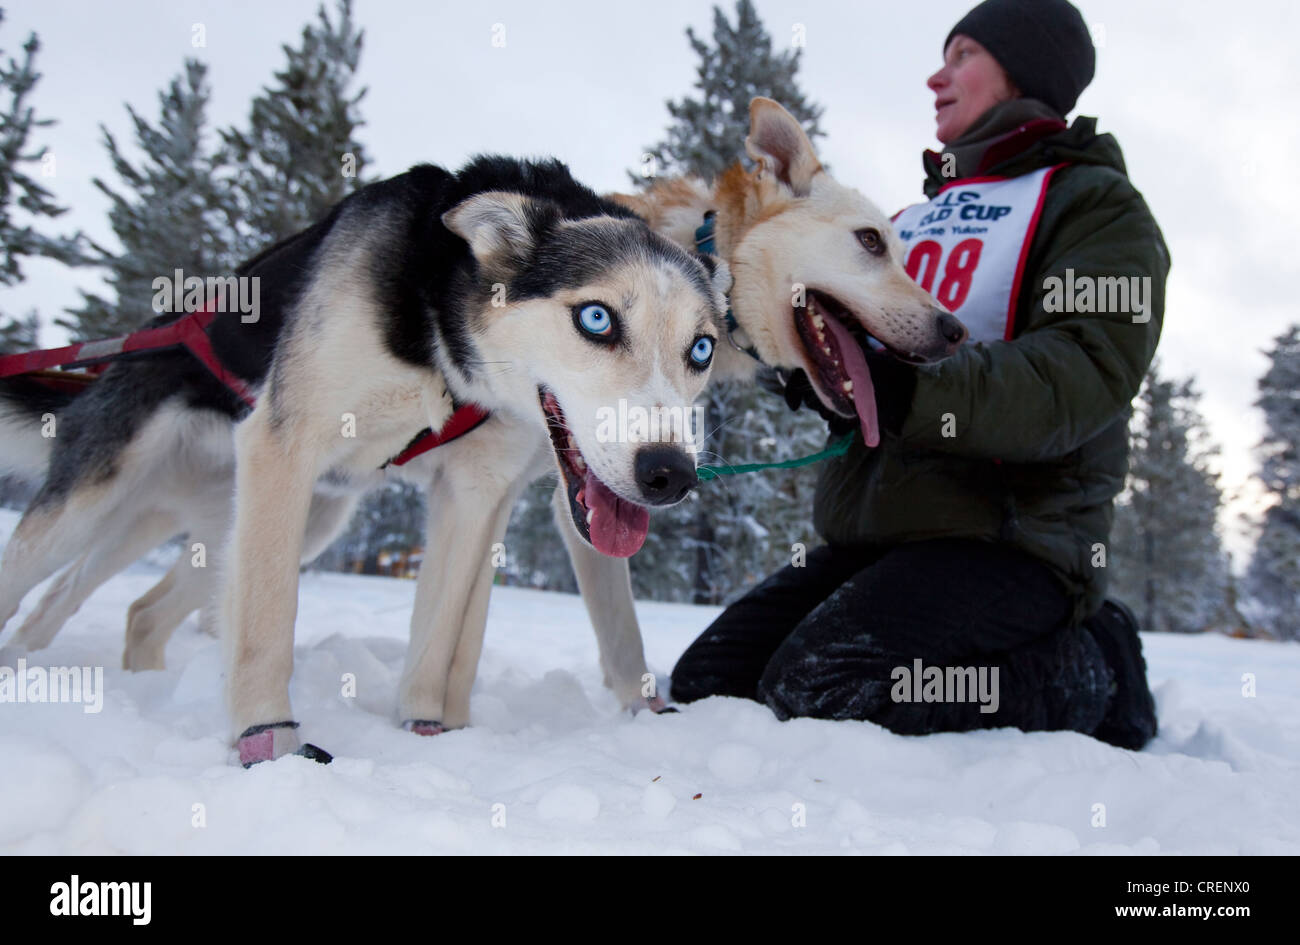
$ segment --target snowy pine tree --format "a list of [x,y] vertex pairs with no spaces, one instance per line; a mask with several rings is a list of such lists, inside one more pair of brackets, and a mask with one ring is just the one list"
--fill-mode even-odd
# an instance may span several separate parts
[[[686,502],[652,516],[651,531],[644,549],[632,560],[634,587],[638,596],[716,604],[737,596],[769,572],[789,563],[794,543],[812,544],[815,540],[811,517],[815,470],[805,469],[724,477],[701,485]],[[738,160],[750,164],[744,150],[751,98],[764,95],[781,103],[799,120],[812,139],[822,135],[818,125],[821,109],[807,101],[796,82],[800,50],[777,52],[751,1],[737,0],[734,24],[715,6],[712,45],[687,30],[688,40],[699,58],[694,96],[667,103],[673,122],[664,141],[650,150],[661,173],[696,174],[707,181]],[[817,451],[826,445],[825,422],[809,411],[792,414],[781,399],[752,386],[712,384],[701,399],[707,421],[701,461],[713,464],[768,462]]]
[[[339,0],[333,19],[322,4],[314,21],[304,26],[297,46],[284,45],[285,65],[252,104],[247,128],[222,130],[221,162],[230,169],[229,194],[225,203],[238,256],[243,259],[323,218],[335,204],[363,185],[368,156],[355,134],[363,124],[358,105],[366,90],[353,91],[365,34],[353,22],[351,0]],[[363,499],[346,533],[316,566],[353,568],[359,561],[363,570],[373,571],[379,553],[401,551],[421,544],[425,517],[423,492],[403,482],[394,481]]]
[[118,253],[92,242],[96,263],[107,270],[106,281],[116,296],[112,299],[82,290],[83,305],[58,321],[77,340],[95,339],[131,332],[160,313],[154,309],[155,278],[174,279],[175,270],[201,278],[229,275],[237,264],[223,201],[227,199],[218,182],[219,164],[204,142],[205,112],[210,92],[206,80],[206,66],[198,60],[186,60],[183,76],[177,76],[159,96],[160,108],[157,125],[152,124],[128,105],[135,143],[144,158],[133,164],[108,128],[101,125],[105,145],[122,189],[118,190],[96,177],[93,184],[110,199],[109,221],[122,249]]
[[390,482],[363,499],[345,532],[315,561],[315,567],[326,570],[341,570],[372,574],[380,572],[380,556],[384,554],[400,554],[422,546],[425,520],[425,496],[422,490],[412,488],[401,482]]
[[[686,32],[693,51],[700,57],[695,85],[699,95],[665,103],[673,120],[665,140],[648,151],[654,157],[659,174],[689,173],[709,181],[739,159],[751,165],[742,145],[749,130],[749,103],[754,96],[765,96],[780,102],[804,127],[811,140],[824,135],[817,124],[823,109],[808,102],[795,81],[802,51],[774,52],[771,39],[750,0],[737,0],[734,26],[720,8],[714,6],[713,46],[698,37],[690,27]],[[648,182],[641,174],[632,174],[633,181],[642,186]]]
[[1218,530],[1218,513],[1222,500],[1217,474],[1210,467],[1219,450],[1209,443],[1205,423],[1198,410],[1199,395],[1191,379],[1180,381],[1160,377],[1158,364],[1153,364],[1144,382],[1130,428],[1130,466],[1126,489],[1117,503],[1109,555],[1110,594],[1131,605],[1145,631],[1197,632],[1209,629],[1237,629],[1240,622],[1231,603],[1231,577]]
[[36,311],[32,310],[26,316],[19,318],[9,318],[0,323],[0,354],[33,350],[39,347],[40,320]]
[[240,254],[245,257],[319,220],[338,202],[363,183],[362,173],[369,161],[355,133],[363,123],[357,107],[366,90],[353,91],[365,33],[354,28],[350,0],[339,0],[333,22],[322,4],[315,22],[304,26],[299,46],[283,46],[287,64],[274,75],[275,82],[253,101],[247,129],[223,130],[225,161],[235,168],[233,219],[238,225]]
[[[28,100],[40,77],[35,68],[35,59],[40,47],[38,37],[32,33],[24,44],[22,62],[8,58],[0,50],[0,92],[7,100],[0,116],[0,285],[11,286],[24,280],[20,261],[25,257],[49,257],[73,266],[84,264],[82,235],[50,237],[37,232],[30,222],[22,222],[20,216],[35,220],[56,218],[67,211],[54,203],[52,193],[28,171],[30,165],[40,166],[42,176],[52,176],[56,166],[46,148],[31,150],[28,142],[33,130],[53,124],[53,119],[38,119]],[[39,316],[32,312],[22,318],[0,317],[0,352],[24,350],[36,346],[39,329]],[[0,24],[5,13],[0,9]]]
[[1275,638],[1300,640],[1300,323],[1280,335],[1268,355],[1272,364],[1259,382],[1260,398],[1255,402],[1264,412],[1267,432],[1261,444],[1262,461],[1260,477],[1275,502],[1266,512],[1247,574],[1247,590],[1260,610],[1259,621]]

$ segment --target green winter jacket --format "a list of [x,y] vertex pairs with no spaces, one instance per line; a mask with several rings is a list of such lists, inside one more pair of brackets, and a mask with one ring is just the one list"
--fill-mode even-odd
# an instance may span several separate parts
[[[914,400],[899,433],[883,432],[881,446],[867,450],[858,439],[848,453],[823,465],[816,493],[814,521],[819,534],[831,544],[886,544],[940,537],[970,537],[1008,543],[1041,559],[1060,577],[1074,601],[1073,622],[1080,622],[1102,605],[1113,498],[1122,488],[1127,470],[1127,425],[1130,409],[1155,350],[1161,329],[1169,254],[1160,231],[1139,192],[1129,182],[1119,145],[1110,134],[1097,135],[1095,118],[1080,117],[1068,128],[1044,105],[1023,99],[996,106],[951,147],[958,177],[992,174],[1011,176],[1070,161],[1052,177],[1031,246],[1017,308],[1014,340],[966,345],[943,363],[918,369]],[[1049,313],[1044,307],[1048,276],[1065,277],[1068,268],[1078,277],[1150,276],[1149,321],[1135,323],[1133,313]],[[927,151],[925,193],[930,197],[953,178],[941,176],[942,156]],[[942,591],[942,575],[935,575],[935,591]]]

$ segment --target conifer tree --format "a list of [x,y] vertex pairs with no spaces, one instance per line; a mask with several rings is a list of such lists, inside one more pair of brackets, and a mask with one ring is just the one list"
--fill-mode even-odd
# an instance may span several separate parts
[[372,574],[379,572],[379,560],[382,553],[399,554],[423,546],[426,498],[422,490],[412,488],[403,482],[395,481],[387,483],[364,498],[344,533],[315,561],[315,567],[322,570],[341,570]]
[[[340,201],[367,182],[363,174],[370,160],[356,133],[363,124],[359,106],[366,89],[355,89],[365,33],[353,21],[351,0],[338,0],[332,17],[322,3],[314,20],[303,27],[298,44],[282,46],[285,63],[251,105],[247,127],[223,130],[220,154],[230,184],[224,204],[238,257],[249,258],[266,247],[319,221]],[[423,492],[403,481],[393,481],[363,499],[347,532],[317,564],[321,567],[346,567],[359,560],[368,569],[379,553],[398,551],[420,544],[425,517]]]
[[160,313],[154,309],[156,278],[175,279],[174,272],[181,269],[184,278],[228,276],[237,264],[220,175],[220,163],[204,141],[206,107],[210,95],[204,63],[193,59],[185,61],[184,70],[159,96],[159,119],[153,125],[128,105],[135,144],[143,158],[133,163],[110,130],[101,125],[105,145],[119,182],[119,190],[98,178],[92,182],[110,201],[109,221],[122,249],[119,253],[92,242],[95,262],[107,270],[106,280],[115,297],[109,298],[82,290],[83,305],[59,321],[75,339],[88,340],[132,332]]
[[333,206],[362,184],[368,158],[355,133],[362,124],[358,107],[366,89],[354,91],[365,32],[356,28],[352,18],[351,0],[338,0],[333,20],[321,5],[315,22],[305,25],[298,46],[283,45],[286,63],[252,104],[247,128],[222,131],[225,162],[234,168],[232,220],[238,228],[241,256],[250,257],[269,244],[301,230],[322,218]]
[[1266,433],[1260,447],[1262,462],[1259,476],[1274,501],[1265,513],[1246,579],[1247,589],[1259,610],[1259,621],[1274,636],[1281,639],[1300,639],[1300,324],[1295,324],[1277,338],[1268,354],[1270,366],[1259,382],[1260,396],[1256,403],[1265,413]]
[[1211,468],[1219,449],[1209,443],[1204,421],[1198,410],[1199,395],[1191,378],[1180,381],[1161,377],[1158,364],[1153,364],[1144,382],[1130,428],[1130,463],[1127,489],[1117,504],[1108,565],[1111,595],[1127,602],[1139,617],[1143,631],[1197,632],[1209,629],[1235,629],[1239,620],[1231,603],[1231,576],[1217,525],[1222,498],[1217,475]]
[[[771,571],[790,562],[794,544],[815,542],[811,519],[815,470],[805,469],[726,477],[705,483],[683,504],[654,515],[645,549],[632,560],[634,587],[639,596],[714,604],[735,597]],[[823,110],[808,101],[797,85],[800,50],[777,51],[750,0],[737,0],[734,22],[715,6],[711,44],[687,29],[689,43],[699,58],[694,94],[666,104],[673,120],[663,141],[648,151],[655,157],[658,173],[690,173],[708,181],[737,160],[751,166],[743,147],[749,128],[749,103],[754,96],[770,97],[785,106],[814,140],[823,134],[817,125]],[[809,410],[793,415],[781,399],[750,385],[711,384],[699,402],[705,407],[703,462],[718,464],[772,461],[813,452],[826,445],[826,424]]]
[[[14,286],[25,278],[20,264],[24,257],[43,257],[55,259],[69,265],[85,264],[81,232],[68,236],[47,236],[37,231],[32,224],[36,221],[56,218],[67,211],[54,202],[52,192],[34,177],[37,166],[44,177],[55,166],[47,148],[33,149],[29,142],[33,130],[53,125],[53,119],[38,119],[28,100],[40,78],[34,64],[41,45],[37,36],[32,33],[23,45],[22,61],[9,58],[0,49],[0,94],[4,100],[0,120],[0,286]],[[39,316],[32,312],[21,318],[0,316],[0,352],[22,350],[36,346],[39,329]],[[0,25],[5,12],[0,8]]]
[[0,323],[0,354],[33,350],[39,347],[40,325],[39,315],[32,309],[26,316],[19,318],[9,318]]
[[[765,96],[780,102],[803,126],[814,143],[823,133],[818,124],[823,109],[807,101],[796,80],[802,50],[775,51],[770,37],[750,0],[737,0],[734,25],[719,7],[714,6],[712,45],[697,36],[692,28],[686,30],[689,43],[700,60],[696,70],[695,95],[666,103],[673,121],[665,140],[647,151],[655,158],[658,174],[687,173],[709,181],[739,159],[751,164],[742,145],[749,130],[749,104],[754,96]],[[632,175],[638,184],[648,183],[640,174]]]

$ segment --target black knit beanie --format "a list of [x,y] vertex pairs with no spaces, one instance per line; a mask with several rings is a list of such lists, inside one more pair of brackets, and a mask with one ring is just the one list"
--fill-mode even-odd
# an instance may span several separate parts
[[945,53],[954,35],[963,33],[985,47],[1024,96],[1040,100],[1064,116],[1074,108],[1080,94],[1093,79],[1095,67],[1095,52],[1089,31],[1080,12],[1066,0],[985,0],[964,16],[945,39],[943,47]]

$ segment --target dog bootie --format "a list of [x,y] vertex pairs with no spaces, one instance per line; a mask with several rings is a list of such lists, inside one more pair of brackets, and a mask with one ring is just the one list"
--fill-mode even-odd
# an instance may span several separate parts
[[1099,611],[1083,624],[1097,643],[1115,679],[1115,689],[1102,722],[1093,733],[1093,737],[1121,748],[1140,750],[1158,731],[1154,700],[1149,687],[1136,618],[1130,608],[1120,602],[1107,599]]
[[445,729],[441,722],[430,720],[408,720],[404,722],[402,727],[406,730],[422,736],[433,736],[443,733]]
[[251,726],[242,733],[237,742],[241,764],[245,769],[264,761],[272,760],[286,754],[297,754],[323,764],[329,764],[333,759],[328,752],[310,743],[300,745],[295,731],[298,727],[298,723],[291,721]]

